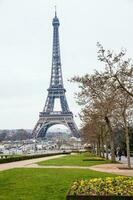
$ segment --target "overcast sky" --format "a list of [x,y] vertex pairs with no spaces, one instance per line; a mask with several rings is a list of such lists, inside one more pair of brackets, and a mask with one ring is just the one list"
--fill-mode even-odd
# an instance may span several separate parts
[[[113,49],[117,51],[123,47],[127,48],[127,53],[129,57],[133,57],[133,0],[50,0],[0,0],[0,129],[19,128],[33,128],[38,118],[38,114],[43,108],[47,94],[47,88],[49,87],[51,67],[52,47],[52,19],[54,15],[54,5],[57,4],[57,12],[60,22],[60,35],[61,53],[62,67],[65,87],[67,90],[66,96],[67,96],[69,106],[75,116],[79,112],[80,108],[76,103],[74,97],[74,93],[76,90],[76,85],[66,81],[74,75],[83,75],[86,73],[91,73],[94,69],[98,69],[102,68],[101,64],[97,62],[97,50],[96,45],[97,41],[101,42],[105,48]],[[76,116],[76,121],[79,126],[79,120]]]

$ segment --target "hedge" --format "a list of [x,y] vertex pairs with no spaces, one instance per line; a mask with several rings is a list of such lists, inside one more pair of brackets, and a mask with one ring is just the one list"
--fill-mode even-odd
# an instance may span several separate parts
[[14,157],[4,158],[0,159],[0,164],[5,163],[13,162],[18,161],[26,160],[30,159],[39,158],[50,156],[64,154],[71,154],[68,152],[64,152],[62,153],[56,153],[42,154],[30,155],[20,156]]

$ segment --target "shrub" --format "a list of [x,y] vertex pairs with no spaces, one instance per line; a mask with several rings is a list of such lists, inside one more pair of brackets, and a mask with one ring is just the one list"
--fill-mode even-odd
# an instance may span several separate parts
[[0,165],[2,163],[6,163],[18,161],[31,159],[44,157],[49,156],[57,155],[64,154],[70,154],[66,152],[62,153],[57,153],[43,154],[29,155],[22,156],[12,157],[4,158],[0,159]]

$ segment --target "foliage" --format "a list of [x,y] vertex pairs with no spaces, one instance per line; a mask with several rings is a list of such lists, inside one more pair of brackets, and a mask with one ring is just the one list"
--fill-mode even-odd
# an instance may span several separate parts
[[75,181],[72,186],[70,190],[70,194],[73,195],[88,195],[92,196],[94,195],[99,196],[97,195],[103,196],[107,195],[107,196],[111,195],[111,196],[115,195],[122,196],[133,196],[133,178],[127,177],[119,176],[117,177],[107,177],[103,179],[101,178],[94,178],[89,180],[85,180]]
[[33,137],[31,131],[32,130],[18,129],[14,130],[10,130],[6,129],[8,130],[0,130],[0,141],[15,141],[19,140],[19,141],[23,140],[30,139]]

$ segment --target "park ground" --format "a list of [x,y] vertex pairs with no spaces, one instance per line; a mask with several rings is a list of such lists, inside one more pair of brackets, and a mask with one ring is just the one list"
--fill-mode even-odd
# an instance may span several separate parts
[[[4,168],[0,173],[0,200],[59,200],[66,200],[66,195],[73,181],[80,179],[87,179],[95,177],[100,177],[115,176],[120,173],[116,170],[115,172],[116,165],[117,166],[122,164],[115,164],[115,168],[114,167],[112,173],[105,173],[110,171],[112,164],[108,161],[102,160],[87,153],[82,153],[84,154],[79,154],[63,156],[53,157],[48,160],[45,158],[36,160],[34,159],[31,161],[23,161],[12,163],[11,168]],[[10,163],[0,165],[0,167],[2,170],[2,166],[6,166]],[[102,171],[105,166],[104,172],[99,172],[101,165]],[[129,176],[132,172],[131,170],[127,175]],[[14,168],[13,166],[14,163]]]

